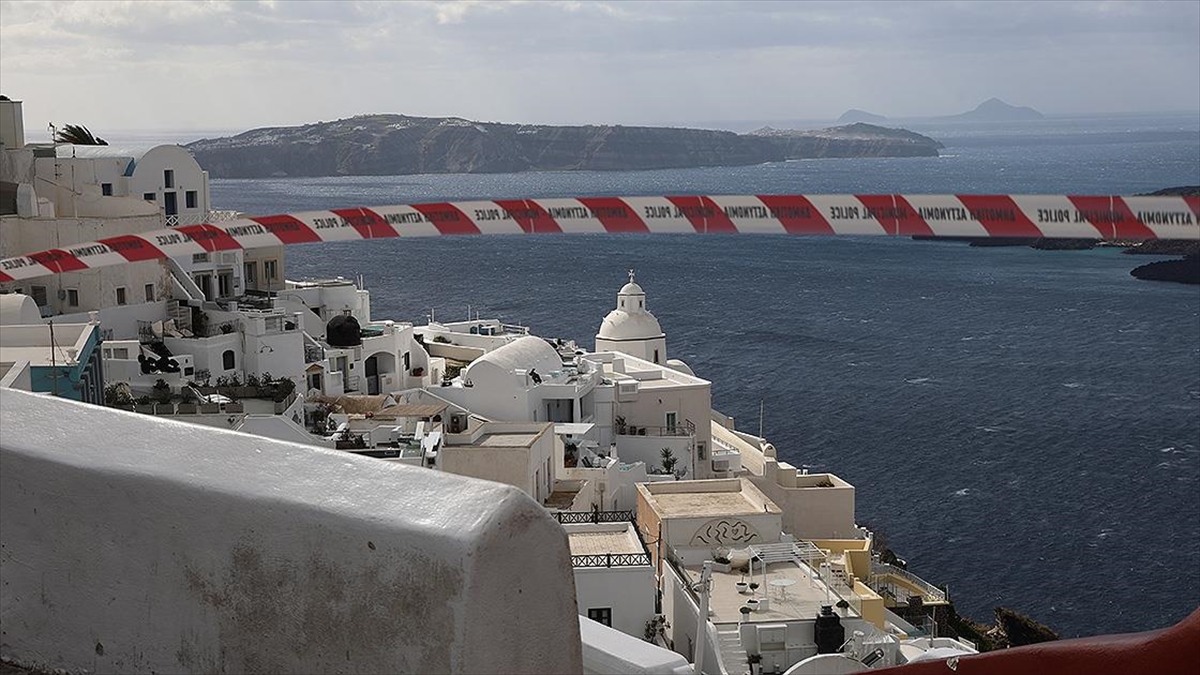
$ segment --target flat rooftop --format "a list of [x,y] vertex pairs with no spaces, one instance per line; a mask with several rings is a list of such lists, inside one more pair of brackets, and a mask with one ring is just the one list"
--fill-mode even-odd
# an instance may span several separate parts
[[533,443],[540,434],[536,433],[508,432],[502,432],[500,433],[491,433],[483,435],[473,445],[481,447],[527,447],[533,444]]
[[447,438],[447,447],[452,449],[469,448],[529,448],[545,434],[552,433],[553,425],[549,423],[506,423],[486,422],[482,427],[478,435],[469,439],[452,435]]
[[684,517],[711,517],[749,515],[768,513],[777,514],[782,511],[748,480],[741,478],[731,479],[679,481],[639,484],[638,489],[661,518]]
[[565,525],[569,541],[571,555],[634,554],[645,553],[632,523],[609,523],[607,524],[591,524]]
[[[753,597],[768,598],[768,609],[751,612],[745,621],[756,623],[781,623],[790,621],[815,619],[822,605],[835,605],[841,598],[824,583],[814,569],[789,562],[768,564],[765,576],[756,565],[752,579],[747,575],[745,580],[758,582],[760,586]],[[711,576],[710,609],[714,612],[712,620],[715,624],[742,622],[741,608],[751,596],[750,591],[745,594],[737,593],[736,582],[743,580],[743,574],[733,571],[726,573],[714,571]],[[702,571],[700,566],[687,566],[687,572],[693,581],[698,581]],[[859,616],[853,608],[848,608],[846,616]]]

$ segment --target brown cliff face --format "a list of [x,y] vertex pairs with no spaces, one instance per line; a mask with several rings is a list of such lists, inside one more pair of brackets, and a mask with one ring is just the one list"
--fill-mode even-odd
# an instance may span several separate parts
[[671,128],[611,126],[566,127],[480,123],[454,118],[421,118],[398,115],[373,115],[296,127],[256,129],[231,137],[201,140],[186,146],[214,178],[310,177],[340,175],[398,175],[424,173],[485,173],[564,170],[628,170],[747,165],[790,159],[829,157],[936,156],[939,142],[907,131],[860,125],[810,132],[781,132],[740,135],[724,131]]

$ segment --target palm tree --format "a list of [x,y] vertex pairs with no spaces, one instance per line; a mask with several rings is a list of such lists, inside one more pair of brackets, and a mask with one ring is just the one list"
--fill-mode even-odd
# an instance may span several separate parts
[[665,447],[661,451],[661,465],[664,472],[668,474],[673,473],[678,460],[674,455],[672,449]]
[[101,138],[94,136],[86,126],[67,124],[61,129],[56,130],[54,137],[54,142],[78,145],[108,145],[107,141]]

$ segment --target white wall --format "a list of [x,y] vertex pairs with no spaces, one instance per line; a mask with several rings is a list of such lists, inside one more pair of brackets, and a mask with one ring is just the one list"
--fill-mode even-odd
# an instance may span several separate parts
[[588,608],[612,608],[612,627],[629,635],[640,637],[644,635],[647,622],[654,616],[656,591],[653,567],[649,565],[639,566],[603,568],[575,568],[574,573],[578,608],[580,615],[587,616]]
[[[126,306],[145,302],[144,285],[154,285],[155,300],[167,299],[171,286],[170,275],[164,263],[156,260],[111,266],[95,270],[72,272],[1,284],[0,289],[17,290],[30,295],[33,285],[47,288],[47,305],[54,314],[71,314],[118,306],[116,288],[125,287]],[[42,219],[7,216],[0,217],[0,256],[9,257],[58,248],[68,250],[74,246],[106,238],[158,229],[162,225],[157,215],[131,217]],[[68,289],[77,291],[79,306],[70,306]]]
[[616,436],[618,456],[625,462],[644,462],[648,472],[662,471],[662,448],[670,448],[678,461],[675,468],[676,472],[683,469],[685,478],[694,478],[698,471],[694,474],[692,468],[692,438],[688,436],[636,436],[621,435]]
[[581,650],[569,549],[564,531],[542,508],[513,488],[350,455],[8,390],[0,399],[0,524],[5,544],[0,553],[0,602],[6,658],[45,669],[99,672],[335,672],[349,667],[361,672],[581,672]]

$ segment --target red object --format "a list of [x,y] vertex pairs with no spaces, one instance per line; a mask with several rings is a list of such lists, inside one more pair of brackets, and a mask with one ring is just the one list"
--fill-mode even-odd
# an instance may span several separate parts
[[951,659],[916,663],[868,672],[880,675],[1009,675],[1028,673],[1052,675],[1100,675],[1109,673],[1125,675],[1197,675],[1200,671],[1200,608],[1171,628],[1140,633],[1101,636],[1049,642]]

